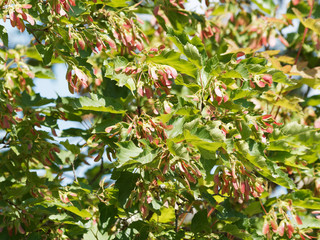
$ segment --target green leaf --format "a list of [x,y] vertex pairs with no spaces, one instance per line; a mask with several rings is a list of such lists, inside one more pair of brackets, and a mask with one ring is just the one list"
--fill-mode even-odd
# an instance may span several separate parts
[[240,219],[245,219],[246,217],[243,213],[239,212],[233,207],[232,206],[228,199],[225,199],[221,204],[217,206],[217,215],[218,219],[231,221],[232,222],[238,221]]
[[298,228],[305,229],[309,229],[311,228],[315,229],[319,229],[320,228],[320,224],[318,223],[320,223],[319,219],[318,219],[313,216],[301,216],[302,221],[302,225]]
[[227,71],[227,72],[222,74],[221,77],[222,78],[242,78],[241,72],[240,74],[238,71],[234,70],[229,70],[231,71]]
[[311,190],[307,189],[302,189],[304,190],[299,190],[289,194],[286,196],[284,196],[288,199],[292,199],[293,205],[309,209],[320,210],[320,198],[313,197],[312,194]]
[[85,4],[81,3],[83,2],[77,1],[76,2],[76,6],[71,6],[71,10],[69,12],[70,15],[74,17],[77,17],[83,13],[86,12],[87,9],[86,8]]
[[196,36],[191,40],[189,38],[184,32],[179,32],[175,31],[171,28],[167,28],[167,35],[174,43],[178,48],[192,63],[196,65],[199,69],[202,68],[202,63],[203,61],[207,56],[204,46],[200,38]]
[[169,223],[174,221],[175,217],[175,209],[172,207],[167,208],[165,207],[161,207],[160,209],[160,213],[162,214],[158,215],[154,214],[151,219],[157,222],[164,223]]
[[48,79],[55,79],[55,75],[54,74],[50,68],[34,67],[30,66],[31,70],[35,73],[35,77],[37,78]]
[[192,219],[191,226],[191,231],[195,233],[205,231],[209,231],[210,227],[207,216],[207,210],[205,209],[197,212]]
[[57,206],[58,206],[77,215],[81,217],[82,218],[91,218],[92,216],[88,211],[84,209],[80,210],[77,207],[73,206],[66,206],[61,204],[57,204]]
[[113,98],[104,97],[91,93],[91,98],[84,96],[74,100],[73,103],[74,107],[77,109],[93,111],[102,112],[108,112],[112,113],[121,114],[127,112],[123,108],[121,104]]
[[155,62],[153,63],[168,65],[174,68],[178,71],[182,73],[186,74],[194,78],[196,78],[197,74],[197,69],[195,65],[190,62],[183,59],[181,59],[181,54],[173,50],[165,50],[158,56],[151,57],[149,56],[147,57],[147,61],[150,62]]
[[22,94],[21,102],[20,104],[25,107],[30,107],[30,106],[34,107],[37,106],[41,106],[54,102],[54,100],[52,99],[48,99],[43,97],[42,98],[40,94],[35,94],[31,96],[24,91]]
[[134,222],[129,225],[130,228],[136,229],[139,234],[139,240],[147,240],[150,231],[150,227],[149,224],[145,221],[139,220]]
[[286,140],[276,140],[278,141],[274,141],[270,142],[269,147],[268,145],[268,150],[275,151],[285,151],[289,152],[291,151],[291,147]]
[[249,72],[247,67],[248,66],[242,63],[241,63],[237,65],[235,69],[235,71],[239,73],[243,79],[248,80],[249,78]]
[[278,99],[275,93],[268,91],[269,92],[265,92],[261,95],[261,99],[262,98],[273,104],[273,105],[282,107],[293,111],[300,112],[302,110],[300,105],[298,104],[303,101],[303,100],[295,96],[283,96],[283,97]]
[[320,104],[320,95],[315,95],[311,97],[310,97],[305,100],[305,104],[308,106],[316,106]]
[[310,29],[317,34],[320,35],[320,19],[307,18],[306,20],[303,19],[299,10],[295,8],[292,8],[292,10],[296,15],[299,19],[301,23],[306,27],[304,28],[308,28]]
[[282,83],[289,86],[293,85],[293,82],[282,72],[278,70],[269,70],[265,73],[271,74],[272,76],[272,80],[275,82]]
[[201,63],[201,57],[199,52],[196,46],[193,45],[189,43],[187,43],[183,48],[184,51],[183,52],[189,60],[193,63],[199,68],[201,68],[202,64]]
[[205,67],[205,71],[210,74],[211,74],[211,72],[215,70],[219,64],[219,60],[217,56],[218,55],[214,55],[214,56],[207,60]]
[[230,233],[232,235],[241,239],[245,239],[250,236],[249,234],[244,232],[243,229],[239,229],[237,225],[233,224],[228,224],[224,226],[223,231]]
[[53,54],[53,45],[51,45],[43,46],[42,44],[38,44],[37,43],[36,48],[42,59],[42,61],[45,66],[50,64],[51,62],[51,61]]
[[216,164],[217,163],[217,159],[216,154],[213,154],[212,151],[211,151],[204,149],[200,146],[198,146],[198,149],[201,155],[200,161],[205,172],[203,173],[206,177],[207,178],[213,178],[212,174],[211,173],[210,175],[211,171]]
[[121,7],[126,7],[129,5],[126,2],[126,0],[110,0],[107,2],[103,2],[105,5],[116,8]]
[[126,202],[128,199],[130,195],[132,190],[135,188],[137,179],[138,179],[140,175],[135,173],[127,172],[126,171],[120,173],[120,177],[116,180],[115,185],[115,189],[116,187],[119,191],[118,192],[118,199],[120,206],[123,206]]
[[299,85],[300,87],[300,83],[302,87],[302,84],[305,84],[312,88],[317,89],[319,89],[320,87],[320,78],[302,78],[299,82],[298,86]]
[[232,91],[230,95],[230,99],[234,100],[233,101],[243,98],[248,99],[246,98],[250,98],[260,93],[258,92],[260,91],[253,90],[249,90],[237,89],[233,91]]
[[244,140],[250,137],[252,133],[251,129],[250,128],[244,120],[240,120],[242,121],[238,121],[236,125],[238,130],[239,131],[241,136]]
[[70,151],[74,154],[79,154],[80,152],[80,147],[76,145],[72,144],[69,143],[69,140],[65,140],[67,141],[61,142],[59,143],[62,144],[66,149]]
[[261,74],[266,72],[267,70],[267,68],[266,67],[259,64],[250,64],[246,65],[247,68],[250,73]]
[[114,74],[112,77],[112,79],[117,81],[117,85],[120,87],[127,86],[132,92],[137,89],[136,88],[134,80],[131,76],[124,73],[120,73],[118,74]]
[[207,189],[205,186],[200,186],[200,188],[199,188],[201,196],[213,206],[215,206],[217,203],[217,201],[213,198],[212,193],[211,195],[208,191],[208,187]]
[[251,163],[259,169],[263,170],[259,172],[261,175],[267,178],[271,181],[276,183],[282,186],[290,189],[294,189],[295,185],[285,172],[284,172],[274,163],[269,160],[267,160],[264,153],[264,149],[261,143],[255,141],[249,138],[249,142],[241,141],[237,144],[240,152],[248,159],[250,163]]
[[287,124],[281,129],[281,131],[282,133],[287,136],[299,135],[299,134],[311,131],[312,131],[316,130],[312,128],[305,125],[300,124],[297,122],[291,122]]
[[132,141],[127,141],[125,142],[120,142],[116,143],[119,147],[118,151],[117,152],[117,156],[118,160],[121,165],[126,162],[138,156],[143,152],[143,150],[135,145]]
[[184,147],[182,143],[176,143],[173,141],[169,139],[167,141],[167,145],[170,152],[174,155],[179,157],[183,159],[189,159],[189,155],[187,150],[186,147]]
[[0,37],[3,43],[7,48],[8,46],[8,36],[6,28],[4,26],[0,25]]
[[199,149],[200,148],[205,150],[210,151],[213,153],[220,147],[225,145],[224,140],[225,142],[225,137],[220,129],[215,127],[216,126],[211,126],[207,125],[209,126],[203,127],[194,128],[191,130],[185,129],[184,132],[184,136],[186,141],[191,143],[193,145]]
[[260,213],[264,212],[263,211],[263,208],[262,210],[261,205],[259,201],[254,201],[256,202],[251,202],[247,207],[245,210],[245,214],[249,215],[250,216]]
[[[288,174],[281,170],[279,166],[275,163],[272,162],[268,160],[269,161],[266,161],[269,171],[270,170],[272,178],[269,177],[271,176],[264,175],[272,181],[284,187],[291,189],[295,189],[296,187],[292,179],[290,178],[289,178]],[[263,173],[262,174],[263,176]]]
[[273,1],[274,0],[253,0],[252,2],[256,4],[259,8],[265,12],[270,15],[273,15],[276,8],[274,7],[276,7]]
[[183,133],[183,127],[185,122],[185,118],[181,117],[180,118],[176,118],[169,121],[169,125],[172,125],[172,129],[170,130],[166,130],[168,137],[168,138],[172,138],[176,137],[181,134]]
[[116,218],[115,218],[118,212],[117,208],[113,205],[106,205],[106,204],[101,202],[98,205],[100,217],[100,221],[98,221],[98,227],[103,233],[108,231],[113,225],[116,221]]
[[148,146],[145,146],[143,150],[137,157],[133,158],[134,159],[138,162],[144,165],[145,164],[147,164],[153,161],[156,157],[158,155],[159,149],[153,149]]

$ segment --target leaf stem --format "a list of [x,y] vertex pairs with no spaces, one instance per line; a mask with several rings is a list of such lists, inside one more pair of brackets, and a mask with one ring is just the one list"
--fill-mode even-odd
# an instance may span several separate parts
[[[294,64],[295,65],[297,64],[299,57],[301,53],[302,47],[305,40],[308,29],[309,28],[305,27],[303,37],[301,42],[300,45],[296,58]],[[310,10],[308,16],[309,19],[311,16],[314,4],[314,0],[313,0],[311,6],[310,5]]]
[[259,197],[259,201],[261,205],[261,206],[267,216],[267,214],[266,209],[264,207],[260,198]]
[[[302,50],[303,45],[305,40],[308,29],[309,28],[305,27],[302,40],[300,44],[300,46],[295,60],[294,65],[298,64],[297,63]],[[311,16],[314,4],[314,0],[313,0],[311,5],[310,8],[309,15],[308,13],[308,18],[312,17]],[[280,110],[280,106],[278,106],[276,113],[274,117],[275,120]],[[283,87],[282,87],[278,97],[276,101],[276,102],[280,99],[280,95],[282,91]],[[308,85],[308,89],[305,95],[305,98],[306,96],[309,92],[310,91],[310,87]],[[272,108],[271,113],[273,109],[274,108]]]

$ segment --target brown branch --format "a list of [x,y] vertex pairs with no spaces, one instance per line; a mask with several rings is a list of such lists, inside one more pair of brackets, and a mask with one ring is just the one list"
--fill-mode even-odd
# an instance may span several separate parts
[[260,198],[259,197],[259,201],[261,205],[261,206],[267,216],[267,214],[266,209],[264,207]]
[[186,213],[183,213],[183,216],[180,222],[176,228],[177,232],[178,231],[180,227],[183,223],[187,215],[190,211],[192,207],[192,203],[193,204],[192,202],[188,208]]

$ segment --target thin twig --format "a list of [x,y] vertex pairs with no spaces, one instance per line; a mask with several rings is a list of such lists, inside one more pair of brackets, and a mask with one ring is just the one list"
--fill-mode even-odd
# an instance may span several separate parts
[[177,231],[178,231],[180,227],[183,223],[187,215],[190,211],[193,203],[192,202],[188,208],[186,213],[183,213],[183,216],[180,222],[177,227]]
[[6,133],[3,138],[1,142],[1,143],[5,144],[5,140],[9,132],[6,132]]
[[32,29],[27,26],[26,25],[27,30],[32,34],[37,42],[41,45],[43,45],[34,32],[33,29]]
[[265,214],[267,215],[266,209],[264,207],[260,198],[259,197],[259,201],[261,205],[263,210],[264,210]]
[[179,218],[178,210],[175,210],[175,232],[178,232],[178,216]]
[[305,99],[305,97],[306,99],[311,89],[310,86],[308,86],[307,91],[305,93],[303,98]]
[[75,180],[78,184],[78,180],[76,174],[74,165],[74,161],[71,161],[72,168],[74,177],[74,182]]

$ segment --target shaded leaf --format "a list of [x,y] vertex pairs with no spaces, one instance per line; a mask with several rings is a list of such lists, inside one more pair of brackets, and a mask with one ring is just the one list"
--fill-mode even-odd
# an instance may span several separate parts
[[91,111],[104,112],[117,113],[119,114],[124,113],[127,111],[122,108],[121,104],[112,98],[104,97],[99,96],[95,94],[91,94],[91,98],[84,96],[74,100],[73,103],[74,107],[77,109],[87,110]]

